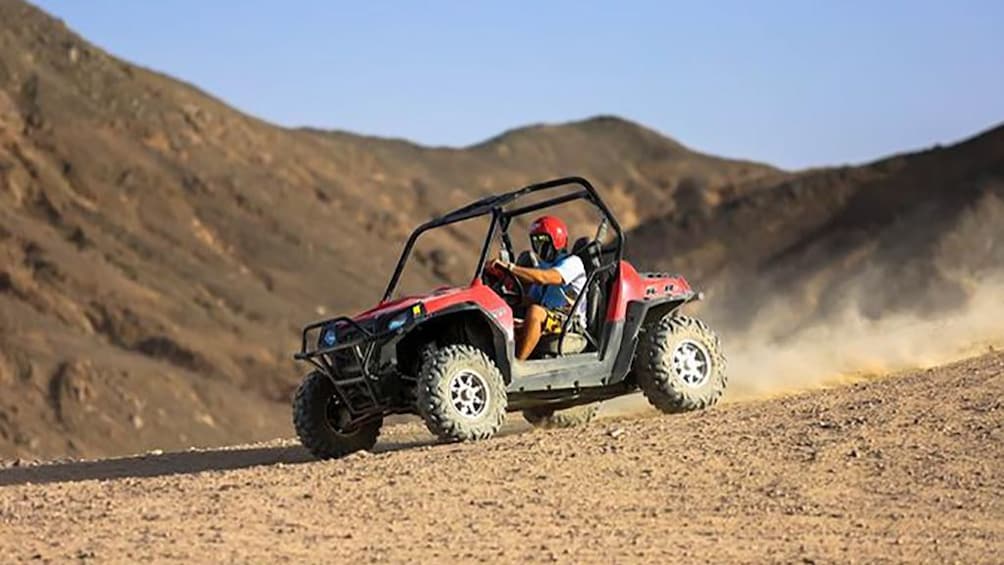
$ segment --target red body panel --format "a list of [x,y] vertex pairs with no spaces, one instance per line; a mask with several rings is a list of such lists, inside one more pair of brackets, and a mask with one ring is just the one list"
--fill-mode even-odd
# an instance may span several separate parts
[[649,273],[639,274],[630,263],[621,260],[617,278],[614,282],[609,301],[606,319],[609,322],[623,321],[626,315],[627,306],[629,302],[643,300],[657,300],[678,297],[682,299],[689,297],[693,292],[688,282],[681,276],[674,276],[663,273]]
[[[478,280],[467,288],[445,287],[426,295],[403,297],[380,305],[357,315],[353,319],[362,320],[403,309],[418,303],[423,303],[428,316],[458,304],[473,303],[485,310],[512,337],[514,320],[512,309],[490,288]],[[630,263],[621,260],[618,271],[618,276],[612,287],[606,318],[607,322],[624,321],[628,303],[635,301],[656,301],[671,298],[689,299],[693,292],[685,278],[662,273],[638,273]]]
[[354,317],[357,321],[396,311],[403,310],[412,305],[423,303],[427,317],[457,304],[473,303],[485,310],[507,333],[511,338],[514,324],[512,309],[490,288],[477,279],[471,286],[465,288],[449,287],[443,287],[427,295],[403,297],[389,302],[381,303],[377,307],[363,312]]

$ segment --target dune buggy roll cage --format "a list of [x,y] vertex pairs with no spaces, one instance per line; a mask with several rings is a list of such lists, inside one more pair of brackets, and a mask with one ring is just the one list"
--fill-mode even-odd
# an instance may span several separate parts
[[[623,257],[624,237],[622,228],[595,189],[586,179],[575,175],[529,185],[506,193],[486,197],[422,224],[412,232],[403,250],[381,302],[391,301],[414,246],[420,236],[427,231],[488,214],[492,217],[472,281],[481,277],[496,232],[501,228],[502,239],[508,253],[512,251],[512,244],[508,234],[508,228],[512,219],[533,212],[577,200],[587,200],[599,210],[616,235],[614,243],[615,260],[610,265],[618,265]],[[533,193],[554,189],[575,184],[579,188],[575,191],[535,203],[509,210],[505,207]]]

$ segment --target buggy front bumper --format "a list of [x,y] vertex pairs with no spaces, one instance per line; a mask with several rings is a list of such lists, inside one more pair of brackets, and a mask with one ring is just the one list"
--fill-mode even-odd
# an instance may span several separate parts
[[388,395],[382,377],[396,368],[395,344],[403,329],[373,331],[379,325],[377,320],[361,322],[343,316],[312,323],[303,329],[300,351],[294,354],[294,359],[311,363],[331,380],[339,400],[346,406],[354,418],[389,411]]

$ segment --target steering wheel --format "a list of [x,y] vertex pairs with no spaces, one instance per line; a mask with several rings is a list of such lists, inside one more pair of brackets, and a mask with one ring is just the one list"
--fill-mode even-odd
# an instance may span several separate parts
[[484,274],[484,278],[487,285],[507,303],[511,308],[515,308],[523,304],[525,295],[525,290],[522,281],[509,271],[502,269],[485,269]]

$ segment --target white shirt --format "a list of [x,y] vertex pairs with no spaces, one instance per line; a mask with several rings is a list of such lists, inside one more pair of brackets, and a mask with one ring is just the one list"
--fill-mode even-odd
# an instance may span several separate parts
[[[578,256],[570,254],[563,254],[552,263],[542,261],[539,268],[544,270],[553,269],[557,270],[561,276],[563,284],[557,285],[534,286],[531,290],[531,298],[536,299],[542,306],[551,310],[568,310],[582,291],[585,285],[587,277],[583,262]],[[585,317],[586,301],[584,297],[579,303],[575,315],[583,322]]]

